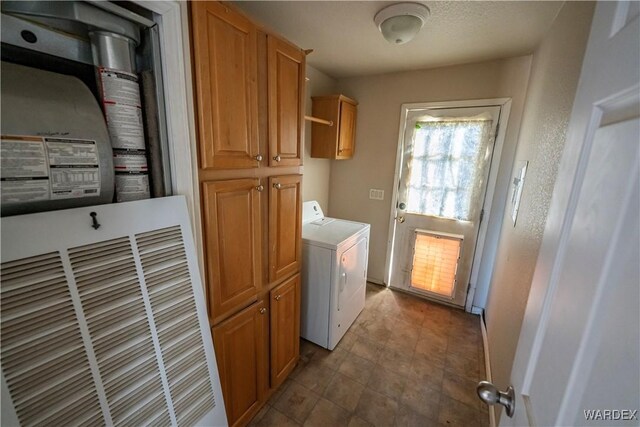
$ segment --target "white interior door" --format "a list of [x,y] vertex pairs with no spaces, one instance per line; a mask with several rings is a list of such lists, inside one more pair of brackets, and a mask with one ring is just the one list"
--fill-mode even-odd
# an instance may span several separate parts
[[567,136],[567,140],[553,196],[519,341],[511,378],[516,392],[515,417],[500,416],[500,425],[637,425],[640,396],[640,325],[639,226],[640,66],[640,34],[638,2],[602,2],[597,5]]
[[464,306],[474,256],[501,108],[496,105],[454,108],[416,108],[407,113],[402,144],[402,156],[399,171],[390,277],[390,286],[460,306]]

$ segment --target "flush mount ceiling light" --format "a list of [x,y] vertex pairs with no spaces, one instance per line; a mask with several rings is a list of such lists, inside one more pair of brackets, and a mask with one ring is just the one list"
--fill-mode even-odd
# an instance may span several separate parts
[[386,40],[393,44],[403,44],[413,39],[421,29],[430,13],[430,9],[420,3],[397,3],[384,8],[377,13],[374,18],[374,23],[376,24]]

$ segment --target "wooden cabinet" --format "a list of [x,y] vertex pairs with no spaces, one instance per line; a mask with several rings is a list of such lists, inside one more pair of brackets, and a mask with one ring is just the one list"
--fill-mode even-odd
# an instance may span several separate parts
[[271,323],[270,327],[271,331],[271,382],[272,388],[280,385],[294,368],[298,359],[299,351],[300,321],[300,275],[297,274],[272,290],[270,294],[270,302],[271,312],[270,317]]
[[269,177],[269,185],[270,191],[269,202],[269,282],[274,283],[300,270],[301,260],[301,175],[287,175]]
[[245,425],[255,415],[262,405],[266,384],[264,384],[266,376],[265,368],[266,350],[264,346],[265,326],[268,321],[268,311],[263,302],[258,302],[243,310],[227,320],[212,328],[216,357],[222,388],[228,421],[230,426]]
[[260,159],[258,135],[257,60],[257,27],[248,19],[228,6],[215,2],[196,1],[191,3],[191,12],[193,32],[194,81],[197,104],[200,168],[205,169],[258,168]]
[[206,266],[207,288],[210,322],[214,324],[256,300],[261,284],[261,238],[260,197],[262,189],[259,179],[237,179],[237,180],[206,182],[202,184]]
[[233,426],[245,426],[294,368],[299,356],[301,239],[301,163],[304,121],[305,54],[302,50],[259,27],[229,3],[190,1],[192,26],[194,75],[198,128],[199,175],[204,243],[205,274],[209,316],[229,423]]
[[296,166],[302,164],[301,150],[304,130],[304,100],[305,78],[305,55],[302,50],[272,35],[267,35],[268,110],[269,162],[270,166]]
[[317,123],[312,123],[312,132],[311,157],[335,159],[348,159],[353,156],[355,147],[357,108],[357,102],[342,95],[312,97],[313,104],[312,111],[313,116],[333,122],[333,126]]

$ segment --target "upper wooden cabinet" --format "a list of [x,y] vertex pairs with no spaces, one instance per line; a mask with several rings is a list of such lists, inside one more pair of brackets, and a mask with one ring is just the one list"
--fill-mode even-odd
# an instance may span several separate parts
[[270,291],[271,323],[271,386],[276,387],[284,381],[288,375],[294,368],[299,356],[300,328],[300,275],[298,274]]
[[301,175],[286,175],[269,177],[270,194],[269,201],[269,282],[273,283],[290,275],[300,270],[301,261]]
[[217,2],[191,1],[192,28],[195,69],[195,87],[197,102],[200,165],[201,169],[218,169],[251,168],[259,166],[257,74],[257,27],[245,17],[231,8]]
[[314,123],[312,125],[311,157],[318,158],[341,159],[348,159],[353,156],[355,147],[357,108],[357,102],[342,95],[334,95],[330,96],[313,97],[312,111],[313,116],[334,122],[332,127],[324,124]]
[[264,362],[267,356],[265,345],[265,336],[268,326],[268,311],[261,300],[240,312],[231,318],[212,328],[212,332],[217,362],[228,421],[230,426],[246,425],[259,409],[262,404],[263,395],[267,387],[266,383],[267,375]]
[[305,53],[298,48],[272,35],[267,35],[267,67],[268,81],[267,85],[268,101],[269,166],[297,166],[302,164],[302,155],[301,151],[304,128]]
[[261,250],[260,197],[261,188],[259,179],[239,179],[226,181],[204,182],[202,186],[203,198],[203,214],[205,239],[207,290],[211,323],[216,323],[256,300],[261,284]]

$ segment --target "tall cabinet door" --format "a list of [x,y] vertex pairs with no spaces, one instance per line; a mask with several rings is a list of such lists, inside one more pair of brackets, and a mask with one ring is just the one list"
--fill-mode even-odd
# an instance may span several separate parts
[[300,321],[300,275],[298,274],[275,288],[270,293],[271,319],[271,387],[276,387],[284,381],[289,373],[293,370],[298,359],[299,353]]
[[200,156],[200,168],[207,169],[251,168],[259,166],[257,76],[257,30],[254,24],[231,8],[217,2],[191,1],[192,13],[196,96],[197,96]]
[[262,189],[259,179],[238,179],[238,180],[203,182],[203,215],[205,224],[207,283],[210,322],[214,324],[257,299],[257,294],[261,286],[261,259],[260,196]]
[[305,77],[305,54],[299,49],[269,34],[267,40],[268,106],[268,119],[270,162],[270,166],[297,166],[302,164],[301,151],[304,128],[304,99]]
[[299,270],[301,265],[301,174],[269,177],[270,196],[269,203],[269,278],[272,283],[291,275]]
[[357,112],[357,106],[345,101],[340,101],[340,122],[338,143],[337,158],[351,158],[353,155],[355,143],[355,135]]
[[230,426],[241,425],[246,425],[259,409],[265,388],[265,383],[266,374],[264,361],[266,357],[264,342],[265,324],[268,320],[267,311],[262,302],[258,302],[225,321],[212,329],[212,333],[228,420]]

